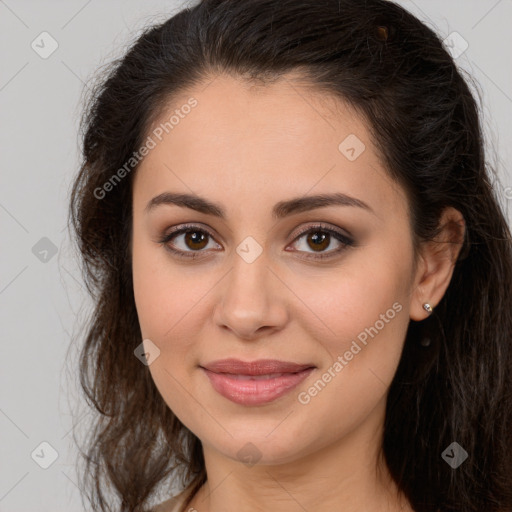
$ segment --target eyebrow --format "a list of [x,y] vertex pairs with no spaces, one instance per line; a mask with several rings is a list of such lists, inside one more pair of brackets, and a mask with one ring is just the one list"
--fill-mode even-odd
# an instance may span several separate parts
[[[272,215],[273,219],[280,219],[291,215],[318,208],[333,206],[348,206],[362,208],[376,215],[374,211],[368,204],[361,200],[342,193],[333,193],[299,197],[283,201],[276,203],[272,210]],[[160,205],[175,205],[187,208],[225,220],[226,216],[225,209],[220,205],[194,194],[165,192],[156,196],[149,201],[144,209],[147,214]]]

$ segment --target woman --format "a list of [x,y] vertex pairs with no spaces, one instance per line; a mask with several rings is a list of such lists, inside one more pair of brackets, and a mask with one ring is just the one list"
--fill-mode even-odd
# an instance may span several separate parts
[[[488,175],[477,104],[439,37],[404,9],[388,1],[324,0],[205,0],[145,32],[96,87],[84,116],[83,163],[72,190],[70,214],[95,307],[85,340],[80,367],[82,387],[100,415],[88,443],[83,485],[95,510],[109,511],[107,485],[117,493],[116,511],[224,510],[465,511],[512,511],[512,256],[510,231]],[[158,486],[163,487],[164,502],[151,510]],[[184,491],[173,497],[172,484]]]

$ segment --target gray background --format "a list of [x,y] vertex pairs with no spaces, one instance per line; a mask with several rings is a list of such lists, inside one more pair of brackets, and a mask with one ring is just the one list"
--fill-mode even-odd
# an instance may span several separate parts
[[[146,24],[163,20],[184,6],[184,2],[117,0],[30,1],[0,0],[0,106],[1,110],[0,143],[1,174],[0,197],[1,248],[0,295],[2,342],[0,385],[0,512],[83,510],[75,472],[76,451],[72,431],[74,416],[78,431],[87,424],[87,409],[79,397],[76,364],[78,346],[75,339],[90,307],[66,228],[68,191],[78,163],[78,124],[83,93],[97,67],[121,55]],[[512,31],[512,0],[404,0],[398,1],[444,37],[456,30],[470,45],[455,62],[474,76],[482,93],[484,126],[492,163],[498,171],[497,193],[511,221],[512,184],[511,163],[511,124],[507,123],[512,113]],[[39,34],[47,31],[59,46],[46,60],[31,47],[39,43],[38,52],[51,50],[51,40]],[[51,462],[52,448],[59,456],[46,470],[39,465]]]

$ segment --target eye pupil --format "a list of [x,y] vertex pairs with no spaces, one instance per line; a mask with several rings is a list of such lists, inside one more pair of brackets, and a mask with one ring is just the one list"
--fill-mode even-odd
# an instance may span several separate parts
[[310,238],[313,239],[314,243],[314,247],[312,248],[319,249],[325,249],[326,245],[328,247],[329,243],[326,244],[324,243],[327,238],[328,242],[329,240],[330,235],[328,233],[324,233],[319,236],[317,235],[322,232],[316,232],[312,234]]
[[[187,244],[190,242],[193,244],[200,244],[206,240],[208,234],[197,231],[188,231],[185,236],[185,240]],[[192,248],[197,249],[201,249],[205,246],[203,245],[199,246],[201,247],[189,247]]]

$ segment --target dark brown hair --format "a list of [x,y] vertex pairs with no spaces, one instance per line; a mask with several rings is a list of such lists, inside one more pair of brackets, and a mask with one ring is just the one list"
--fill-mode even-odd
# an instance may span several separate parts
[[[158,486],[168,477],[181,486],[191,484],[199,489],[206,477],[200,440],[175,417],[154,385],[148,369],[133,354],[142,340],[134,301],[131,271],[132,183],[136,167],[99,199],[97,191],[125,164],[146,138],[150,126],[176,94],[223,73],[268,84],[291,71],[298,71],[320,91],[351,103],[364,118],[390,176],[406,190],[416,241],[435,239],[442,209],[451,205],[463,214],[466,224],[466,237],[448,289],[432,315],[423,322],[410,322],[399,367],[389,390],[385,426],[383,453],[391,474],[416,511],[504,512],[512,510],[512,246],[510,230],[491,182],[492,170],[484,155],[484,143],[478,107],[465,79],[436,33],[399,5],[383,0],[205,0],[144,31],[123,57],[109,65],[106,76],[95,86],[82,120],[83,160],[71,192],[70,218],[82,260],[82,272],[95,303],[80,358],[80,380],[88,402],[98,412],[84,456],[86,464],[81,485],[96,511],[115,510],[137,512],[146,510]],[[454,441],[467,451],[469,458],[455,470],[440,455]],[[113,510],[109,504],[109,490],[115,491]]]

